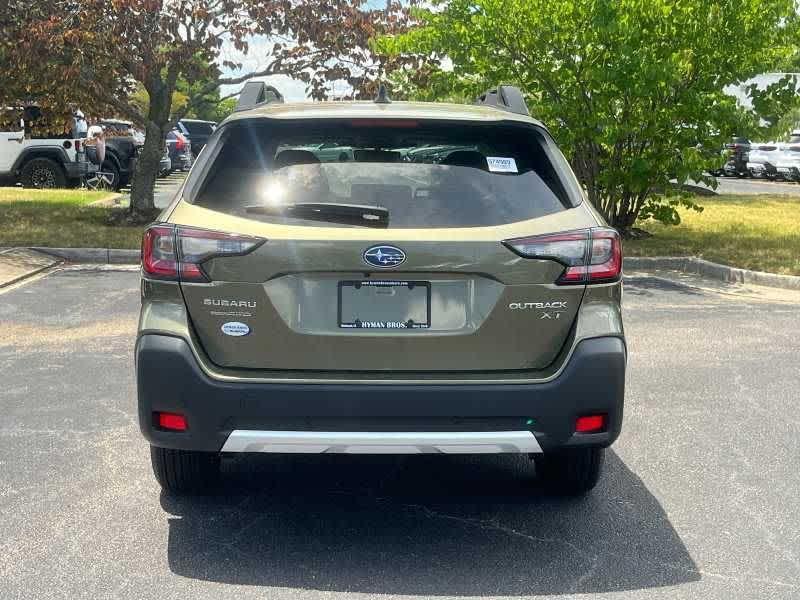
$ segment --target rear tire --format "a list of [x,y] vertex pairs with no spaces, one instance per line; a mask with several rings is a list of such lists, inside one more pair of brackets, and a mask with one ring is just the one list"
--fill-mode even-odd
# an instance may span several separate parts
[[111,174],[111,180],[108,184],[109,188],[114,191],[118,191],[120,188],[120,174],[119,170],[116,166],[112,161],[106,160],[101,167],[101,171],[107,173]]
[[605,448],[588,447],[586,448],[572,448],[552,453],[535,455],[534,459],[538,477],[548,490],[564,496],[581,496],[591,491],[598,483],[602,470]]
[[196,494],[209,491],[215,487],[219,480],[220,472],[220,457],[219,453],[189,451],[151,446],[151,461],[154,475],[164,491],[174,494]]
[[58,163],[51,159],[50,158],[35,158],[29,161],[22,167],[20,179],[23,186],[27,188],[48,189],[62,188],[66,187],[66,177],[63,169]]

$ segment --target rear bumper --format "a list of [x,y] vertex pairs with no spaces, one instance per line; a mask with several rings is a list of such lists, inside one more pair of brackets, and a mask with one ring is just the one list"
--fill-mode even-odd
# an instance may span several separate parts
[[[236,452],[360,452],[377,453],[438,452],[545,452],[568,446],[608,446],[619,436],[623,414],[626,349],[623,339],[611,336],[580,341],[561,373],[554,379],[541,383],[481,384],[467,381],[462,384],[278,383],[234,383],[212,379],[202,371],[186,341],[179,338],[150,334],[139,337],[136,348],[136,361],[139,417],[142,434],[155,446],[192,450]],[[578,415],[606,413],[608,428],[602,433],[576,434],[573,426]],[[153,413],[157,411],[185,414],[189,428],[184,432],[163,431],[154,425]]]

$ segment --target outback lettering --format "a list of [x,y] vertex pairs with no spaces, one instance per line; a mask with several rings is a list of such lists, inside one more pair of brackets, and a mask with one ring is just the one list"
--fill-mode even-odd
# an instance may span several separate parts
[[567,303],[563,301],[555,301],[553,302],[515,302],[509,304],[509,310],[516,310],[539,309],[544,310],[562,310],[567,308]]

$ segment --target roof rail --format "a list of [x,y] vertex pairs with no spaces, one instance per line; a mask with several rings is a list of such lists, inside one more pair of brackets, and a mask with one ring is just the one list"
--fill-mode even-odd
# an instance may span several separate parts
[[521,91],[518,87],[507,85],[499,85],[498,87],[488,90],[476,99],[475,104],[478,105],[489,106],[514,113],[526,116],[531,116]]
[[262,81],[250,81],[245,84],[241,92],[234,112],[238,112],[251,109],[264,104],[275,102],[280,103],[284,103],[284,97],[275,87],[268,85]]

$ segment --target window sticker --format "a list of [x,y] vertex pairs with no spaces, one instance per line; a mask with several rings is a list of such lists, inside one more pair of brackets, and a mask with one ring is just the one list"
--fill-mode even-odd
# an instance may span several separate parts
[[506,157],[486,157],[489,169],[490,172],[509,173],[518,173],[516,162],[514,158]]

